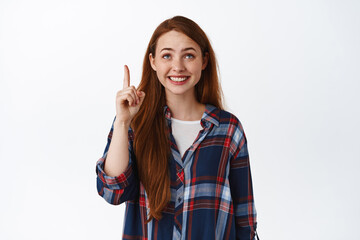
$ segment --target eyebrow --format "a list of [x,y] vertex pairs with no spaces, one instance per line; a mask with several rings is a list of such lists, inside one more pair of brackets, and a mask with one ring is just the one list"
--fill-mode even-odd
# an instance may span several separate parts
[[[196,50],[192,47],[187,47],[189,48],[185,48],[181,50],[181,52],[188,51],[188,50],[192,50],[196,52]],[[170,48],[163,48],[160,52],[167,50],[170,51],[174,51],[174,49]]]

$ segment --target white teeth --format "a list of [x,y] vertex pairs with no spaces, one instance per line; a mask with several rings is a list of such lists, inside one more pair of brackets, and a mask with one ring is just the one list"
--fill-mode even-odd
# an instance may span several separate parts
[[186,77],[180,78],[176,77],[169,77],[172,81],[181,82],[182,81],[184,81],[188,78]]

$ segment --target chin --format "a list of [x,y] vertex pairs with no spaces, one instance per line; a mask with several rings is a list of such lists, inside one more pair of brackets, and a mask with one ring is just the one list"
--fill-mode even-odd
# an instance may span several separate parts
[[175,95],[177,96],[186,95],[192,92],[191,89],[175,89],[167,88],[166,90],[166,94],[170,94]]

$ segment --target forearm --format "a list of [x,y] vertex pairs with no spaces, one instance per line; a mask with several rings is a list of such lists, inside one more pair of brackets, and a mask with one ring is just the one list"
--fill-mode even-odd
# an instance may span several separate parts
[[113,177],[118,176],[124,172],[128,166],[129,163],[128,136],[129,125],[127,124],[121,123],[115,120],[113,128],[112,138],[107,155],[104,167],[104,171],[108,176]]

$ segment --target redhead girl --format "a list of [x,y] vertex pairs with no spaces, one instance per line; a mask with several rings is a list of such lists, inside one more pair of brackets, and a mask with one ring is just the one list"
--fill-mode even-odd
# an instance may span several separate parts
[[123,235],[123,239],[159,240],[180,239],[206,240],[219,239],[236,239],[247,240],[254,239],[256,234],[256,218],[246,136],[239,120],[223,108],[222,93],[218,79],[216,58],[207,36],[197,24],[188,18],[176,16],[161,23],[154,32],[149,43],[144,57],[142,77],[138,89],[130,85],[129,68],[125,66],[124,73],[123,89],[118,92],[116,98],[116,116],[110,131],[104,153],[97,163],[97,191],[108,203],[116,205],[125,202],[126,208]]

